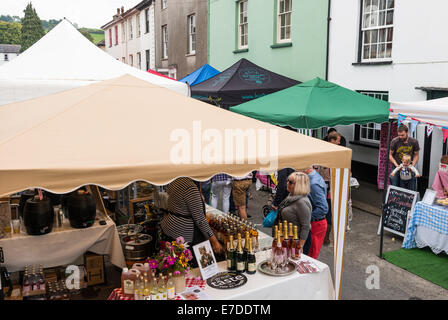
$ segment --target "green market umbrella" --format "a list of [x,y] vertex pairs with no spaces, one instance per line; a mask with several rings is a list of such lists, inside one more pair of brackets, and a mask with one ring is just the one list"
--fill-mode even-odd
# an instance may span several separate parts
[[231,108],[231,111],[272,124],[283,126],[289,126],[298,129],[313,129],[325,126],[329,127],[339,125],[378,123],[388,122],[389,116],[389,103],[381,100],[364,95],[319,78],[311,80],[248,102]]

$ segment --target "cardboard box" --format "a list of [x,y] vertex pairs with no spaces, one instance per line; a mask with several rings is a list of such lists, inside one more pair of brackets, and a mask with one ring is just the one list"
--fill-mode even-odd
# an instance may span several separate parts
[[93,253],[87,252],[84,257],[84,263],[87,275],[87,282],[89,286],[103,284],[106,282],[105,275],[104,259],[103,255],[98,255]]
[[[13,290],[10,297],[6,297],[5,300],[23,300],[22,291],[22,287],[19,285],[13,285]],[[4,288],[4,291],[5,295],[8,290],[8,288]]]

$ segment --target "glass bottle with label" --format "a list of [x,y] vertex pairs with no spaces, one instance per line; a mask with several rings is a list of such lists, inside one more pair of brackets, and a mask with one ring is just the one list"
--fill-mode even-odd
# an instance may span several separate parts
[[143,278],[142,276],[138,276],[135,281],[134,286],[134,300],[143,300],[142,298],[143,296],[144,282],[142,278]]
[[284,255],[283,254],[282,243],[280,233],[280,229],[277,235],[276,247],[273,253],[272,258],[271,265],[273,270],[275,271],[281,266],[283,259]]
[[300,245],[300,241],[298,237],[298,227],[296,226],[294,226],[294,237],[291,243],[291,258],[295,260],[301,259],[300,258],[300,250],[301,246]]
[[256,258],[252,245],[252,241],[250,241],[249,244],[249,250],[247,258],[247,272],[248,274],[252,274],[256,273]]
[[169,275],[167,283],[167,296],[168,300],[174,300],[175,298],[175,285],[173,280],[172,273],[169,273]]
[[159,292],[159,300],[167,300],[167,290],[165,281],[165,277],[161,274],[160,276],[158,288]]
[[292,243],[293,237],[294,237],[293,230],[294,230],[293,228],[293,224],[291,223],[289,223],[289,231],[288,235],[290,243]]
[[284,235],[282,243],[283,254],[288,258],[290,254],[290,246],[288,234],[288,229],[287,224],[284,224],[284,231],[283,233]]
[[277,241],[278,231],[278,227],[276,224],[274,227],[274,235],[272,243],[272,254],[274,254],[274,252],[277,246]]
[[247,256],[249,252],[249,243],[251,242],[249,233],[247,230],[245,233],[245,243],[243,253],[243,258],[245,262],[245,268],[247,271]]
[[159,293],[157,280],[155,276],[155,273],[152,273],[152,277],[150,286],[151,288],[150,293],[151,291],[151,300],[159,300]]
[[227,269],[230,271],[236,271],[236,256],[233,239],[233,235],[231,233],[229,240],[229,247],[227,251]]
[[143,296],[143,300],[151,300],[151,290],[150,283],[147,277],[144,277],[144,283]]
[[243,273],[245,269],[245,265],[244,254],[242,246],[242,242],[241,235],[242,234],[238,233],[238,240],[236,258],[236,272],[239,274]]

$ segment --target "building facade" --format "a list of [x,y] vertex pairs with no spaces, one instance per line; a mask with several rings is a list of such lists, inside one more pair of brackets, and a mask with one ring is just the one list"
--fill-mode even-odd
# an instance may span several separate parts
[[117,13],[113,16],[113,20],[101,27],[105,34],[105,48],[106,52],[124,63],[142,70],[155,69],[155,38],[154,11],[155,0],[145,0],[125,12],[123,7],[117,9]]
[[207,1],[201,0],[178,1],[162,0],[157,0],[155,3],[156,54],[156,71],[175,79],[180,79],[207,63],[207,51],[208,5]]
[[209,64],[221,71],[227,68],[240,59],[245,58],[262,67],[283,75],[303,82],[317,77],[326,78],[326,65],[328,14],[328,0],[315,0],[311,1],[299,0],[209,0]]
[[[448,24],[445,13],[448,9],[448,2],[441,0],[434,0],[427,6],[416,0],[397,1],[391,0],[346,0],[331,2],[331,24],[329,40],[329,58],[328,79],[345,87],[382,99],[393,101],[419,101],[448,96],[448,42],[444,41],[443,30],[447,30]],[[357,167],[359,173],[375,172],[378,164],[379,124],[371,124],[366,126],[345,126],[337,129],[347,138],[349,148],[353,149],[354,175]],[[447,147],[443,142],[441,128],[435,128],[431,136],[426,138],[425,125],[419,125],[415,133],[421,147],[418,168],[422,176],[420,188],[423,192],[426,187],[431,185],[438,166],[441,155],[446,153]]]
[[21,45],[1,44],[0,45],[0,65],[1,65],[8,62],[12,60],[18,56],[20,51]]

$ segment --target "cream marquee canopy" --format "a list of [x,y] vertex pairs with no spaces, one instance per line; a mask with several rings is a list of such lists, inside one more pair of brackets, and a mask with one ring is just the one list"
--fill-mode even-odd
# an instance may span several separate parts
[[[121,189],[137,180],[144,180],[157,185],[163,185],[180,176],[188,176],[198,180],[205,180],[218,173],[224,172],[234,176],[242,176],[253,170],[269,170],[269,157],[262,154],[265,146],[268,156],[272,151],[278,154],[278,167],[306,168],[314,163],[333,168],[333,213],[335,217],[335,248],[336,288],[339,293],[342,270],[343,247],[351,150],[218,108],[128,75],[121,77],[35,99],[5,105],[0,108],[0,197],[31,188],[41,188],[57,193],[69,192],[83,185],[94,184],[113,190]],[[238,159],[237,142],[230,144],[229,132],[237,132],[238,129],[256,132],[257,141],[243,144],[243,155]],[[224,155],[235,154],[220,164],[219,152]],[[258,149],[256,153],[250,152],[254,148]]]

